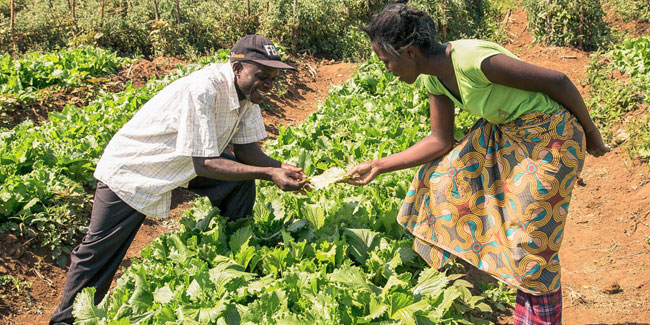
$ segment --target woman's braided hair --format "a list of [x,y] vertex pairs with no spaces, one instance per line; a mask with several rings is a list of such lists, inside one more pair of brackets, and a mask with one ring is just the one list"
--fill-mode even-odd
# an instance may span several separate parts
[[371,42],[375,43],[383,50],[396,56],[399,56],[401,51],[406,47],[410,45],[417,47],[426,55],[432,55],[436,54],[437,34],[435,23],[425,12],[415,8],[409,7],[405,4],[407,1],[402,0],[386,6],[378,15],[374,16],[369,25],[361,28],[370,38]]

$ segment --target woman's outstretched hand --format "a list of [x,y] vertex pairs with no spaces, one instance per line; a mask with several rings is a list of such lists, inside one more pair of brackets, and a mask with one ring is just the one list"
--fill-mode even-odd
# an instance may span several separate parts
[[600,131],[596,128],[592,128],[585,131],[586,140],[587,152],[595,157],[599,157],[605,154],[612,149],[604,143]]
[[367,184],[377,177],[380,173],[378,166],[372,161],[368,161],[359,164],[352,169],[348,174],[351,177],[342,181],[349,184],[359,186]]

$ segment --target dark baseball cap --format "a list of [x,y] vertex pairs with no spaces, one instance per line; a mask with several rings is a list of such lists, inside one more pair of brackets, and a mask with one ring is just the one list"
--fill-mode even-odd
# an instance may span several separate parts
[[270,40],[260,35],[254,35],[248,35],[242,38],[231,48],[230,57],[230,61],[251,61],[266,66],[279,69],[287,69],[296,70],[295,68],[281,61],[281,58],[276,48]]

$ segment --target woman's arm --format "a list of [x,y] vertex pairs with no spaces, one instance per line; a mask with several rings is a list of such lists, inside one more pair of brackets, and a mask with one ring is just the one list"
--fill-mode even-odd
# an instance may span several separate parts
[[576,87],[564,73],[527,63],[502,54],[498,54],[482,60],[481,69],[487,78],[491,82],[514,88],[545,93],[574,114],[582,126],[585,132],[588,152],[597,157],[603,155],[611,149],[603,143],[602,137],[598,129],[591,119],[583,99]]
[[454,106],[452,101],[445,96],[429,94],[430,102],[430,112],[431,134],[418,142],[406,150],[389,156],[372,161],[364,162],[358,165],[348,173],[352,177],[344,182],[354,185],[363,185],[367,184],[380,174],[397,170],[405,169],[423,164],[435,160],[449,151],[453,146],[454,136]]

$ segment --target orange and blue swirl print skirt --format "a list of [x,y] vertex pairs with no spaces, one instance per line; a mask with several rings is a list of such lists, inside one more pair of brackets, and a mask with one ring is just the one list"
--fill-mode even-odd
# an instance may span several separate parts
[[442,158],[422,166],[416,174],[397,218],[398,222],[415,236],[413,248],[432,267],[440,268],[457,256],[495,277],[527,293],[538,295],[557,291],[560,287],[560,263],[558,253],[562,240],[572,190],[584,163],[585,153],[584,131],[575,117],[564,108],[552,114],[536,113],[526,114],[507,124],[494,124],[482,119],[478,121],[464,139]]

